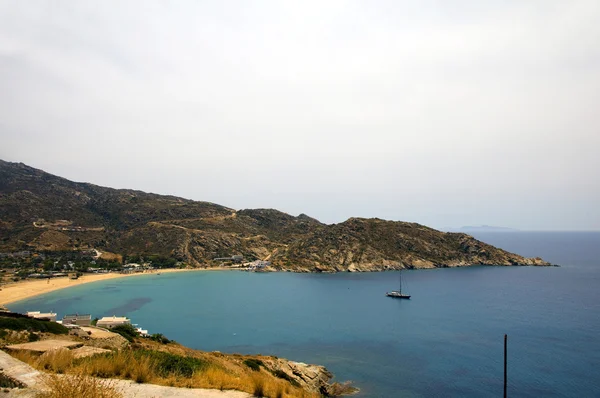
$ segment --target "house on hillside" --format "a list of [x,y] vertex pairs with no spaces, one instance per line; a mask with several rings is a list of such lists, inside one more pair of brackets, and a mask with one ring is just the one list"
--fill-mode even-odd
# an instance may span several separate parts
[[147,267],[146,265],[135,263],[130,263],[123,265],[122,273],[136,273],[143,272]]
[[218,261],[231,261],[234,263],[242,263],[244,259],[244,256],[242,255],[233,255],[230,257],[219,257],[213,258],[213,260]]
[[62,324],[65,325],[91,326],[91,314],[74,314],[70,315],[65,315],[62,320]]
[[271,265],[271,261],[257,260],[256,261],[249,263],[248,264],[248,270],[251,271],[262,271],[267,267]]
[[36,319],[54,321],[56,321],[57,314],[52,312],[44,313],[39,312],[41,311],[30,311],[26,313],[26,315]]
[[125,324],[131,324],[131,320],[125,317],[119,317],[113,316],[111,317],[104,317],[99,320],[98,321],[96,325],[96,326],[101,327],[108,329],[112,329],[113,327]]

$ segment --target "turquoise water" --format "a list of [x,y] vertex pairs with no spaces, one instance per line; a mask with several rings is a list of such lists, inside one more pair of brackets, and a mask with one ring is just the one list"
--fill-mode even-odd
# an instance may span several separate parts
[[386,298],[384,292],[397,288],[397,272],[355,274],[345,273],[331,275],[279,273],[261,274],[224,271],[150,275],[96,283],[52,293],[9,306],[13,311],[53,310],[59,313],[90,312],[95,316],[126,315],[152,333],[159,332],[181,343],[198,349],[231,352],[270,354],[327,366],[339,380],[353,379],[364,397],[496,397],[502,394],[503,333],[509,334],[509,395],[515,397],[581,397],[600,396],[600,340],[597,333],[600,328],[600,233],[487,233],[476,237],[523,255],[537,255],[564,266],[544,268],[522,267],[475,267],[456,269],[406,271],[402,274],[406,289],[414,297],[409,301]]

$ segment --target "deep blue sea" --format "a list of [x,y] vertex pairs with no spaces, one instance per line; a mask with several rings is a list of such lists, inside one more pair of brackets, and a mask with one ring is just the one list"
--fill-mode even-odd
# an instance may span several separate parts
[[271,273],[265,274],[225,271],[148,275],[80,286],[9,305],[11,311],[54,310],[61,316],[66,313],[91,313],[95,316],[125,315],[152,333],[160,332],[190,347],[212,351],[269,354],[328,367],[340,381],[351,379],[361,390],[360,397],[497,397],[502,395],[503,367],[503,334],[509,334],[508,355],[509,397],[600,397],[600,233],[513,232],[507,233],[476,233],[476,238],[525,256],[539,256],[562,267],[474,267],[403,272],[404,288],[412,297],[411,301],[387,298],[385,292],[397,288],[398,272],[321,274]]

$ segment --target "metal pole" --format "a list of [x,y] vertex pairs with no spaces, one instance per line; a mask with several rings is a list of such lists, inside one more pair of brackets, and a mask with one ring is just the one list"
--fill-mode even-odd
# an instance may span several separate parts
[[504,394],[504,398],[507,398],[507,336],[505,333],[504,338]]

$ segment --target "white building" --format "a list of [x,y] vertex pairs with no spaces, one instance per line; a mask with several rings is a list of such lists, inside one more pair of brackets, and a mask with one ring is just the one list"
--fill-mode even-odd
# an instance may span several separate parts
[[40,319],[52,321],[56,321],[57,314],[52,312],[44,313],[39,312],[41,311],[30,311],[25,314],[36,319]]
[[65,325],[69,324],[81,326],[90,326],[92,320],[91,318],[91,314],[74,314],[72,315],[65,315],[62,320],[62,324]]
[[143,329],[139,327],[136,327],[137,332],[143,337],[148,337],[149,335],[148,330]]
[[98,321],[96,325],[96,326],[111,329],[116,326],[126,324],[131,324],[130,319],[129,319],[125,317],[119,317],[114,316],[110,317],[104,317],[99,320]]

